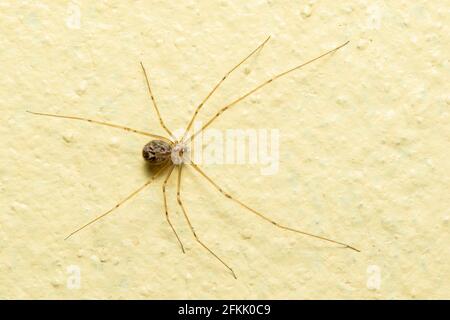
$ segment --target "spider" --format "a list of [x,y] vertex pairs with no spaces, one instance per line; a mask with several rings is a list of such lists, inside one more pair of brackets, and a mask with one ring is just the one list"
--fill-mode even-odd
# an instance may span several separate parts
[[235,272],[224,260],[204,243],[196,233],[182,199],[182,171],[185,165],[190,166],[204,178],[219,192],[228,199],[235,202],[249,212],[270,223],[280,229],[304,235],[336,244],[355,251],[360,252],[356,248],[345,243],[280,224],[261,212],[254,209],[224,190],[194,162],[187,157],[189,143],[201,132],[211,125],[221,114],[236,105],[250,95],[276,80],[315,61],[333,53],[347,45],[349,41],[308,61],[276,75],[260,84],[245,94],[223,107],[197,131],[188,137],[191,128],[199,112],[207,101],[234,70],[235,70],[257,52],[269,41],[270,35],[260,45],[244,58],[223,76],[196,108],[181,138],[177,139],[165,123],[162,118],[151,88],[150,81],[143,63],[140,63],[154,110],[155,110],[161,126],[170,138],[110,123],[80,117],[27,111],[35,115],[77,120],[115,128],[141,135],[148,136],[152,138],[143,148],[142,153],[144,160],[157,169],[150,179],[110,209],[77,229],[68,235],[65,240],[113,212],[148,186],[165,171],[168,171],[162,184],[162,189],[165,217],[183,253],[185,253],[184,246],[170,219],[167,203],[166,186],[175,168],[178,172],[177,181],[177,201],[192,234],[197,242],[219,262],[230,271],[233,277],[237,279]]

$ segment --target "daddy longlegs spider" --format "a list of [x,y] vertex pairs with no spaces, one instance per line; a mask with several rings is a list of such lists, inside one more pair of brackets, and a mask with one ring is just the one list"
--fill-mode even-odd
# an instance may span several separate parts
[[167,169],[169,170],[162,185],[162,189],[165,217],[177,240],[183,253],[185,253],[184,245],[171,222],[168,210],[166,192],[166,186],[175,166],[178,172],[177,183],[177,201],[191,232],[198,243],[230,271],[234,278],[237,278],[233,269],[198,237],[192,224],[182,199],[181,186],[183,165],[189,165],[204,178],[225,197],[236,203],[245,209],[280,229],[297,233],[343,246],[343,247],[359,252],[356,248],[344,243],[321,236],[280,224],[264,214],[250,207],[224,190],[196,164],[191,160],[187,161],[185,156],[188,144],[201,132],[211,125],[221,114],[263,87],[276,80],[315,61],[333,53],[347,45],[349,41],[308,61],[281,73],[275,75],[240,97],[223,107],[197,131],[190,136],[186,138],[198,113],[206,102],[227,78],[230,74],[257,52],[263,48],[270,38],[269,37],[224,75],[196,108],[192,117],[187,126],[181,139],[177,140],[173,134],[166,125],[162,118],[151,88],[150,82],[143,64],[140,63],[146,82],[149,94],[161,126],[170,138],[110,123],[79,117],[27,111],[32,114],[36,115],[68,119],[79,120],[119,129],[153,138],[150,142],[145,145],[142,152],[144,158],[149,164],[160,167],[151,177],[148,181],[119,202],[112,208],[77,229],[68,235],[66,239],[111,213],[140,192],[149,185]]

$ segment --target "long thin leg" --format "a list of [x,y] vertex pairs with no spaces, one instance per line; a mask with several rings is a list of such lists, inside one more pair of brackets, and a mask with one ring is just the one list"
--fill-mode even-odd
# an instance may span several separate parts
[[202,107],[206,102],[231,73],[247,60],[254,54],[258,51],[263,48],[263,46],[267,43],[270,38],[270,36],[261,44],[242,60],[223,76],[221,79],[214,87],[209,93],[197,107],[191,119],[186,128],[182,138],[181,140],[182,142],[191,127],[197,115]]
[[237,203],[243,207],[248,210],[277,227],[286,230],[298,233],[326,241],[344,246],[346,248],[359,252],[361,251],[347,244],[327,238],[302,231],[289,227],[280,224],[271,219],[259,212],[253,209],[223,190],[220,186],[216,183],[200,169],[198,165],[191,163],[191,166],[205,178],[221,193],[226,197]]
[[182,165],[179,165],[177,189],[177,200],[182,210],[189,227],[195,238],[198,243],[204,248],[219,261],[227,268],[229,269],[235,279],[237,279],[237,278],[232,268],[228,266],[228,264],[223,261],[220,257],[205,245],[198,237],[193,227],[187,214],[187,212],[183,204],[181,197],[181,181]]
[[168,166],[166,165],[162,167],[148,180],[148,181],[130,194],[125,198],[118,203],[112,208],[111,209],[92,220],[79,228],[68,235],[65,239],[66,240],[78,232],[111,213],[116,209],[120,207],[123,204],[141,191],[157,178],[162,171]]
[[349,40],[343,44],[321,55],[302,64],[288,70],[284,72],[278,74],[268,80],[267,80],[250,91],[222,108],[199,130],[187,139],[186,141],[192,140],[196,136],[204,130],[224,112],[231,107],[235,105],[244,99],[273,81],[284,76],[309,64],[317,60],[338,50],[343,47],[349,43]]
[[163,120],[158,107],[152,91],[151,89],[150,82],[143,64],[144,63],[140,62],[146,81],[148,89],[152,102],[157,114],[160,123],[163,128],[169,135],[171,137],[175,140],[175,138],[171,131],[169,129],[165,124]]
[[169,179],[173,171],[174,167],[173,165],[172,165],[163,183],[162,188],[164,202],[164,206],[166,219],[176,237],[180,245],[182,252],[185,253],[184,247],[177,233],[170,220],[168,212],[167,200],[166,191],[166,186]]
[[53,117],[60,118],[76,120],[83,121],[87,122],[115,128],[135,133],[142,135],[149,136],[155,138],[161,139],[166,141],[171,142],[171,140],[161,136],[146,132],[119,125],[109,123],[76,116],[70,116],[53,114],[43,113],[38,112],[26,111],[27,112],[34,115]]

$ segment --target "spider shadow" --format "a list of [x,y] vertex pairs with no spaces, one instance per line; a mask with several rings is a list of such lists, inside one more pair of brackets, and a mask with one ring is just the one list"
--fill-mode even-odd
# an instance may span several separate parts
[[145,161],[143,161],[142,166],[145,173],[146,177],[150,179],[152,177],[163,167],[166,166],[166,167],[161,173],[160,171],[159,177],[164,175],[164,172],[166,172],[170,166],[168,163],[156,165],[152,165]]

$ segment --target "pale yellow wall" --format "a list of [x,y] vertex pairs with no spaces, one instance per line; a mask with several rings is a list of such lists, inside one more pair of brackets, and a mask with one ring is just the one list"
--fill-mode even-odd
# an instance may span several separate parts
[[[449,298],[449,286],[450,148],[449,37],[450,1],[272,1],[205,0],[199,1],[0,1],[0,298]],[[337,53],[271,85],[234,108],[214,123],[214,128],[280,128],[280,171],[274,176],[262,176],[257,165],[206,166],[205,170],[239,198],[286,224],[348,242],[363,250],[359,253],[279,230],[226,200],[190,169],[185,169],[185,201],[198,234],[235,269],[237,281],[195,242],[175,201],[176,179],[169,180],[169,207],[188,252],[183,256],[164,218],[160,180],[114,214],[64,242],[63,238],[77,227],[114,205],[149,177],[140,154],[147,137],[73,121],[31,116],[25,110],[85,116],[164,134],[151,107],[139,63],[143,61],[148,68],[162,115],[172,129],[184,127],[194,108],[222,75],[269,35],[273,37],[263,50],[235,73],[205,107],[199,118],[204,121],[222,106],[275,73],[294,66],[350,39],[350,44]],[[80,289],[68,287],[75,266],[81,273]]]

